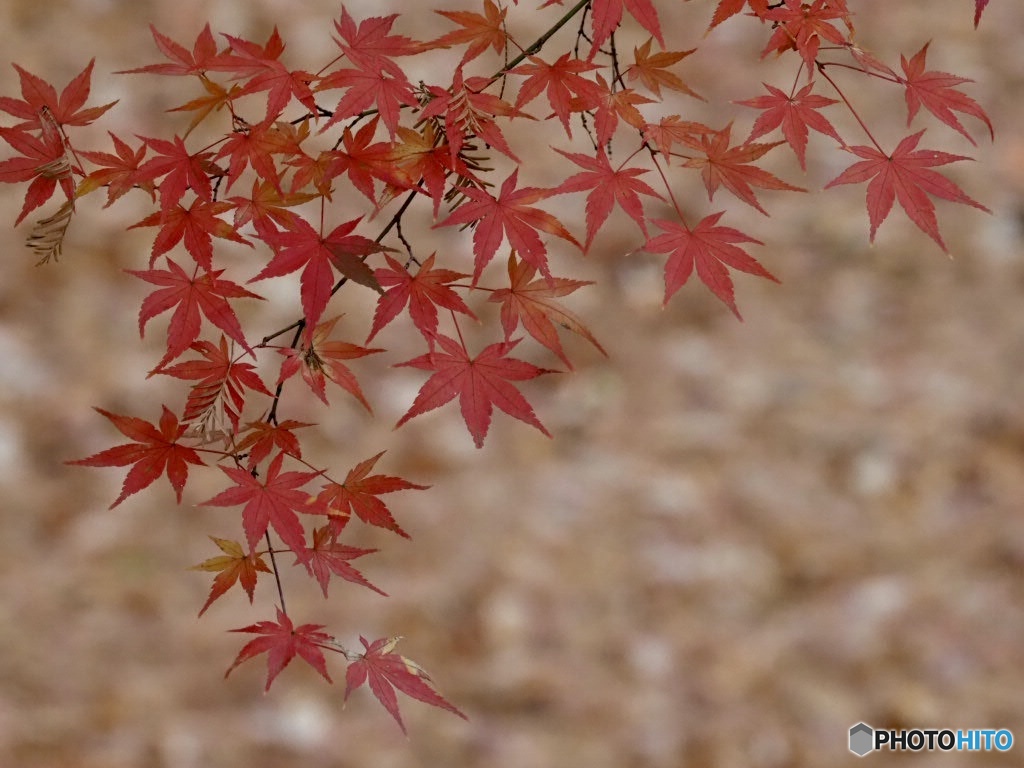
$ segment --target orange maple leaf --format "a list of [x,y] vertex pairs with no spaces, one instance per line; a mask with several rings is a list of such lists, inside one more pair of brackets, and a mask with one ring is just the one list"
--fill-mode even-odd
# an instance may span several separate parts
[[209,538],[226,554],[207,559],[199,564],[192,566],[191,570],[199,570],[216,572],[208,599],[199,612],[200,617],[215,600],[224,594],[236,583],[240,583],[252,603],[254,599],[254,591],[257,581],[257,572],[272,573],[260,554],[245,554],[240,544],[234,541],[210,536]]

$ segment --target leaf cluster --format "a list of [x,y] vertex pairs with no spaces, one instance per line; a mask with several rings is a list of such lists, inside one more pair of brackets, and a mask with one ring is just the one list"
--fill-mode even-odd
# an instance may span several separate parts
[[[276,28],[263,43],[203,28],[189,46],[150,29],[161,60],[120,73],[188,80],[194,96],[171,110],[187,121],[160,136],[114,135],[109,147],[90,146],[77,130],[103,117],[113,104],[89,106],[93,61],[61,90],[15,64],[21,97],[0,96],[0,136],[12,155],[0,161],[0,182],[28,185],[16,224],[58,196],[57,210],[34,225],[28,243],[42,262],[57,259],[78,207],[102,197],[105,208],[132,194],[150,207],[134,226],[154,232],[148,262],[125,269],[148,290],[137,313],[140,336],[153,324],[163,329],[163,353],[150,372],[181,381],[182,401],[150,421],[97,408],[127,440],[70,464],[128,468],[115,507],[165,476],[180,504],[192,469],[215,464],[225,486],[203,504],[235,511],[235,538],[210,536],[220,553],[194,567],[215,575],[200,615],[239,586],[252,603],[259,582],[274,578],[276,617],[233,631],[253,635],[229,669],[267,653],[267,688],[296,655],[329,681],[325,650],[347,663],[345,696],[365,683],[404,730],[394,690],[460,715],[417,664],[394,652],[396,639],[361,640],[362,651],[348,650],[320,624],[295,624],[287,611],[280,575],[286,555],[327,594],[333,578],[385,594],[351,563],[374,552],[342,541],[353,519],[409,538],[383,497],[428,486],[376,471],[384,451],[342,470],[318,464],[301,442],[314,425],[285,417],[285,391],[372,415],[373,387],[360,383],[364,357],[384,354],[403,333],[420,345],[420,354],[391,364],[418,372],[420,388],[395,427],[455,401],[473,444],[483,447],[496,409],[550,436],[528,398],[530,381],[557,371],[520,356],[540,355],[571,371],[570,353],[606,350],[566,300],[591,283],[570,276],[577,259],[598,249],[619,208],[635,236],[633,252],[662,260],[666,303],[696,277],[738,318],[734,273],[778,280],[750,251],[764,244],[744,229],[748,208],[768,216],[768,200],[778,193],[806,192],[763,166],[768,153],[782,149],[805,170],[818,141],[850,162],[825,188],[863,183],[871,240],[897,202],[908,218],[943,250],[935,199],[986,209],[938,169],[968,157],[921,147],[924,128],[885,148],[853,104],[869,85],[897,104],[908,127],[925,113],[974,145],[970,124],[995,134],[986,112],[963,90],[970,80],[928,67],[929,43],[891,68],[856,40],[853,0],[723,0],[707,4],[705,36],[727,23],[754,25],[764,37],[760,53],[793,62],[790,83],[764,83],[727,124],[706,125],[685,70],[702,45],[701,30],[669,29],[655,0],[549,0],[536,7],[483,0],[472,9],[436,10],[451,29],[431,41],[401,33],[398,14],[357,19],[343,6],[332,24],[334,57],[318,65],[292,55]],[[296,318],[283,328],[257,328],[259,290],[291,275],[297,276]],[[422,207],[451,245],[427,253],[406,217],[412,206]],[[531,147],[529,125],[549,121],[560,130],[559,146]],[[411,81],[409,60],[450,61],[428,82]],[[543,13],[550,26],[538,39],[523,38],[521,19]],[[540,165],[562,169],[561,183],[547,188],[531,182]],[[840,132],[830,115],[847,110],[859,133]],[[707,200],[678,200],[688,179],[703,188]],[[353,311],[359,291],[373,297],[372,318]],[[484,343],[466,342],[471,322]],[[975,26],[987,2],[976,0]]]

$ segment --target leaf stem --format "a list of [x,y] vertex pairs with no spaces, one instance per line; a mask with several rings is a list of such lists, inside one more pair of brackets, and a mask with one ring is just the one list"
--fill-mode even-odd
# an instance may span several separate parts
[[278,568],[276,563],[275,552],[270,539],[269,530],[264,532],[267,545],[277,589],[280,601],[281,610],[284,615],[288,615],[285,603],[285,598]]

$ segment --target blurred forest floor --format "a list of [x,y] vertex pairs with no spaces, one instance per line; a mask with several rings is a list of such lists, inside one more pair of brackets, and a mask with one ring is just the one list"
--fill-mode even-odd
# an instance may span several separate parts
[[[412,372],[360,367],[364,383],[376,373],[373,420],[338,394],[336,408],[297,410],[294,417],[325,424],[318,457],[343,468],[387,448],[379,469],[434,487],[393,496],[393,509],[413,540],[365,532],[354,543],[383,549],[359,564],[391,598],[338,584],[327,602],[298,578],[289,593],[289,609],[348,639],[404,634],[403,652],[423,664],[469,722],[403,698],[409,741],[365,690],[342,708],[343,685],[328,686],[303,664],[293,664],[263,696],[265,664],[256,661],[221,679],[241,642],[224,631],[271,616],[270,584],[260,585],[255,609],[233,593],[196,621],[210,578],[185,568],[215,554],[205,535],[238,537],[232,511],[194,506],[219,490],[214,473],[196,473],[180,509],[163,481],[109,512],[123,475],[118,470],[84,470],[63,464],[112,444],[120,437],[89,406],[149,417],[184,396],[172,383],[142,380],[160,353],[138,342],[135,319],[142,288],[119,271],[146,263],[146,233],[122,229],[148,212],[142,197],[105,211],[83,204],[60,264],[37,268],[22,242],[28,228],[6,231],[0,297],[0,765],[22,768],[219,768],[477,766],[492,768],[768,767],[836,765],[848,759],[846,729],[860,720],[882,727],[1008,728],[1024,739],[1024,405],[1024,262],[1020,240],[1024,192],[1024,7],[996,0],[975,32],[970,0],[917,3],[854,0],[860,43],[893,65],[931,39],[928,67],[974,78],[967,91],[991,113],[998,137],[975,148],[934,120],[918,118],[933,146],[978,158],[947,170],[994,214],[939,202],[939,224],[955,258],[949,260],[897,209],[870,247],[862,186],[815,193],[850,160],[815,136],[806,177],[787,159],[777,172],[814,195],[762,195],[768,219],[722,195],[711,208],[697,196],[695,211],[731,210],[734,223],[769,244],[755,253],[782,283],[736,277],[742,324],[699,284],[688,285],[662,310],[661,258],[622,255],[640,244],[629,219],[562,272],[599,281],[570,300],[609,352],[608,360],[578,340],[566,341],[578,370],[529,385],[528,394],[553,441],[499,414],[485,450],[475,451],[454,406],[390,431],[423,379]],[[159,60],[146,24],[189,45],[207,19],[216,30],[263,40],[278,23],[292,64],[314,70],[330,58],[336,2],[274,0],[0,0],[2,56],[61,86],[96,56],[92,104],[122,98],[108,125],[121,134],[168,135],[163,109],[191,98],[158,78],[109,74]],[[724,116],[771,79],[756,66],[765,31],[739,18],[701,41],[713,2],[679,4],[665,34],[675,49],[705,46],[675,69]],[[855,94],[867,122],[891,140],[905,134],[903,95],[869,89]],[[427,40],[448,29],[442,17],[400,20],[397,30]],[[1012,765],[1009,755],[943,755],[942,766]],[[14,222],[25,187],[0,188],[0,221]],[[931,766],[932,755],[874,755],[872,765]],[[347,4],[357,18],[403,9],[401,2]],[[17,73],[4,66],[0,93],[17,95]],[[345,317],[356,339],[366,314],[363,307]],[[756,114],[737,108],[737,132],[748,129]]]

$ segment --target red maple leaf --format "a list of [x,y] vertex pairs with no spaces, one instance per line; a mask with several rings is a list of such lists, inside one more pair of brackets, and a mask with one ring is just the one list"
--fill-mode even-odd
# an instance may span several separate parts
[[794,150],[802,168],[806,170],[805,154],[810,128],[837,140],[842,145],[846,145],[833,126],[818,110],[838,102],[833,99],[810,93],[815,84],[812,80],[794,95],[788,95],[779,88],[763,83],[771,95],[735,102],[765,111],[756,119],[747,143],[780,127],[787,142]]
[[976,7],[974,21],[974,25],[976,29],[979,24],[982,14],[989,1],[990,0],[976,0]]
[[240,583],[252,603],[254,598],[254,591],[257,581],[257,572],[272,573],[260,554],[245,554],[240,544],[234,541],[210,536],[209,538],[226,554],[207,559],[201,563],[192,567],[191,570],[200,570],[218,573],[215,577],[207,600],[199,612],[200,617],[215,600],[224,594],[236,583]]
[[154,226],[161,227],[151,248],[150,268],[158,257],[168,251],[180,241],[184,240],[184,247],[197,264],[208,272],[212,269],[213,249],[212,236],[252,246],[250,242],[238,234],[234,226],[217,215],[233,208],[232,203],[222,201],[208,202],[201,199],[194,199],[187,209],[179,203],[168,209],[161,210],[130,226],[129,229]]
[[223,53],[218,55],[216,42],[208,23],[197,37],[191,52],[176,42],[161,33],[151,24],[150,29],[158,49],[174,63],[160,63],[133,69],[119,71],[114,74],[145,73],[176,76],[202,75],[209,70],[219,70],[234,64],[230,55]]
[[352,117],[368,109],[376,109],[392,137],[396,134],[402,105],[412,106],[417,104],[416,96],[404,73],[400,77],[385,69],[342,69],[325,76],[318,87],[318,91],[336,88],[348,88],[347,92],[342,96],[322,131],[345,118]]
[[354,134],[348,126],[344,129],[342,137],[342,146],[329,153],[326,167],[323,174],[324,182],[346,173],[351,184],[372,203],[377,204],[374,179],[386,174],[391,166],[391,145],[378,142],[370,145],[374,139],[379,119],[376,115]]
[[69,202],[75,198],[75,186],[67,148],[59,131],[44,131],[39,138],[23,130],[0,128],[0,135],[12,148],[24,155],[0,162],[0,182],[9,183],[31,181],[21,210],[15,224],[19,223],[31,212],[48,201],[55,192],[58,181]]
[[325,598],[328,596],[328,584],[332,573],[347,581],[364,586],[382,595],[388,595],[368,581],[359,570],[352,566],[349,561],[358,557],[376,552],[376,549],[363,549],[341,544],[336,541],[336,536],[329,525],[313,530],[313,545],[307,552],[308,557],[305,564],[311,575],[315,576],[321,587]]
[[249,390],[271,396],[252,364],[237,361],[230,353],[226,338],[222,335],[218,346],[204,339],[193,343],[190,347],[203,357],[180,363],[170,367],[160,367],[152,372],[171,376],[179,379],[197,381],[190,390],[182,421],[193,424],[193,431],[206,436],[218,435],[223,431],[220,427],[225,415],[232,428],[230,434],[238,433],[240,416],[246,400],[244,391]]
[[355,690],[368,682],[371,692],[394,718],[405,734],[406,730],[400,715],[396,693],[396,688],[411,697],[423,702],[449,711],[465,719],[465,715],[437,692],[429,676],[414,662],[393,652],[399,638],[381,638],[370,643],[360,635],[360,641],[365,649],[362,654],[346,654],[350,661],[346,674],[345,700]]
[[530,205],[554,194],[550,191],[528,186],[517,190],[518,167],[503,181],[497,199],[484,190],[468,187],[461,190],[467,199],[446,220],[434,226],[440,227],[476,223],[473,241],[475,258],[473,285],[477,282],[484,268],[494,256],[503,238],[508,240],[509,245],[544,274],[548,274],[547,251],[538,234],[538,230],[550,233],[581,247],[577,241],[554,216]]
[[261,45],[236,37],[225,35],[231,46],[230,70],[234,72],[237,79],[245,79],[242,94],[268,91],[267,111],[263,121],[270,122],[277,118],[294,97],[313,114],[317,114],[317,108],[310,85],[318,79],[316,75],[301,70],[291,71],[278,59],[286,48],[275,26],[266,44]]
[[537,97],[541,92],[545,92],[549,103],[561,122],[567,134],[571,136],[569,117],[572,112],[593,109],[597,104],[601,95],[600,87],[593,81],[582,77],[581,73],[599,68],[596,64],[573,58],[571,52],[567,52],[551,65],[536,56],[529,56],[530,63],[521,65],[511,70],[510,74],[524,75],[528,78],[521,84],[515,107],[519,109]]
[[592,55],[599,49],[621,23],[624,9],[629,11],[632,16],[658,41],[663,49],[665,45],[657,12],[650,0],[594,0],[591,5],[593,32]]
[[368,411],[372,410],[351,370],[342,361],[385,351],[381,349],[369,349],[345,342],[327,340],[341,316],[339,315],[314,327],[308,325],[304,331],[302,344],[299,349],[290,348],[277,350],[286,357],[281,367],[278,384],[282,383],[301,369],[301,375],[309,387],[325,405],[329,404],[326,397],[326,380],[329,379],[353,395]]
[[133,465],[124,479],[121,492],[110,508],[114,508],[129,496],[149,486],[165,472],[180,504],[183,490],[188,474],[188,464],[205,465],[195,450],[177,443],[187,429],[167,407],[163,405],[163,410],[158,427],[138,418],[117,415],[99,408],[94,409],[111,421],[120,432],[135,441],[107,449],[84,459],[69,461],[67,464],[96,467]]
[[448,191],[447,179],[453,172],[463,180],[479,181],[460,156],[452,157],[448,145],[439,138],[436,124],[428,121],[419,132],[398,125],[397,134],[399,142],[375,145],[385,151],[381,154],[383,162],[374,165],[373,173],[393,187],[389,192],[393,194],[395,189],[413,189],[431,196],[433,204],[433,213],[436,220],[442,202]]
[[442,117],[453,163],[461,152],[465,143],[476,138],[484,142],[516,162],[520,162],[509,146],[507,141],[495,122],[495,117],[531,117],[496,96],[482,92],[492,84],[491,78],[477,77],[464,78],[461,63],[454,73],[452,86],[447,90],[437,86],[427,85],[426,90],[433,98],[423,106],[419,115],[421,121]]
[[753,164],[758,159],[770,150],[784,142],[760,143],[745,142],[730,148],[731,123],[722,130],[712,134],[698,136],[689,144],[705,154],[705,158],[696,158],[685,161],[684,166],[699,168],[710,200],[719,186],[723,186],[736,196],[762,213],[768,215],[756,198],[753,187],[793,191],[807,191],[791,185]]
[[142,137],[147,145],[157,152],[158,156],[149,159],[136,172],[135,179],[137,183],[151,182],[163,176],[159,186],[160,208],[164,211],[169,211],[179,202],[187,191],[191,191],[207,202],[213,202],[212,184],[208,171],[213,169],[211,161],[213,152],[201,151],[193,155],[189,153],[182,139],[176,135],[173,141]]
[[253,471],[232,467],[219,467],[236,484],[201,504],[205,506],[229,506],[244,505],[242,517],[250,553],[255,552],[257,544],[271,525],[284,542],[300,559],[304,558],[306,550],[304,530],[296,512],[319,513],[318,509],[311,505],[309,492],[298,490],[320,473],[292,471],[282,473],[281,469],[286,453],[278,453],[268,467],[265,481],[261,482]]
[[723,212],[718,212],[705,217],[692,229],[681,222],[658,220],[654,223],[665,232],[648,241],[644,247],[646,251],[671,253],[665,267],[665,303],[687,282],[695,267],[698,277],[742,320],[735,303],[733,284],[726,266],[779,282],[736,243],[762,243],[733,228],[716,226]]
[[155,200],[154,186],[152,182],[139,182],[135,179],[146,153],[146,144],[141,144],[137,150],[133,150],[128,144],[110,132],[117,156],[104,152],[79,150],[78,154],[91,162],[103,167],[91,172],[78,185],[77,193],[79,197],[101,186],[107,186],[107,201],[104,207],[108,206],[128,191],[137,186],[150,194],[151,198]]
[[469,275],[451,270],[434,268],[435,254],[431,254],[413,275],[392,257],[386,256],[388,267],[376,270],[375,275],[380,284],[386,289],[378,299],[371,331],[367,339],[367,343],[382,329],[398,316],[407,305],[414,325],[428,340],[436,334],[438,322],[437,306],[477,319],[463,300],[448,284]]
[[809,73],[813,72],[814,66],[822,40],[838,45],[845,45],[850,40],[831,22],[841,18],[852,31],[850,15],[844,0],[815,0],[811,3],[806,3],[802,0],[783,0],[782,4],[771,8],[760,16],[775,23],[775,31],[762,52],[762,58],[771,52],[781,53],[787,50],[795,50],[801,55]]
[[410,409],[396,424],[396,428],[416,416],[444,405],[458,396],[462,415],[477,447],[481,448],[489,428],[494,405],[511,416],[533,426],[550,438],[550,434],[537,418],[531,406],[511,382],[528,380],[553,371],[539,368],[527,362],[508,357],[508,353],[519,343],[519,339],[491,344],[472,359],[463,344],[443,335],[439,335],[434,339],[444,352],[435,350],[400,364],[395,367],[411,367],[435,372],[420,389]]
[[232,131],[226,138],[216,156],[218,158],[230,157],[226,188],[228,190],[250,164],[261,179],[271,182],[276,189],[280,189],[279,174],[272,155],[297,155],[302,153],[299,142],[305,137],[300,133],[293,133],[289,124],[277,125],[267,122],[256,125],[248,125],[241,129]]
[[763,18],[769,7],[768,0],[734,0],[720,0],[710,23],[708,30],[709,31],[729,18],[740,13],[745,6],[749,5],[754,15]]
[[924,130],[903,139],[891,155],[886,155],[876,147],[866,146],[847,147],[848,151],[863,159],[855,163],[826,185],[825,189],[838,185],[867,182],[867,207],[871,229],[869,239],[873,242],[877,229],[891,211],[894,200],[898,201],[910,219],[948,254],[947,248],[939,232],[934,204],[928,195],[964,204],[990,213],[989,209],[967,196],[956,184],[930,168],[972,158],[931,150],[916,150]]
[[397,78],[405,79],[405,74],[401,67],[393,61],[393,57],[413,55],[424,50],[424,45],[406,36],[389,34],[398,14],[381,17],[372,17],[359,22],[358,27],[343,5],[340,20],[334,23],[335,28],[342,40],[335,40],[349,60],[359,68],[366,71],[386,70]]
[[647,234],[646,221],[639,193],[663,200],[661,195],[637,177],[649,171],[642,169],[621,167],[613,170],[603,148],[598,149],[597,157],[554,150],[586,170],[570,177],[551,192],[559,194],[591,190],[586,203],[587,239],[583,250],[588,250],[597,232],[607,219],[616,202],[640,227],[646,238]]
[[501,319],[506,339],[510,339],[520,323],[532,337],[556,354],[569,368],[573,367],[566,356],[558,336],[555,324],[576,333],[589,341],[603,354],[607,353],[577,316],[553,299],[567,295],[593,282],[553,277],[533,279],[537,270],[531,265],[510,256],[508,266],[510,288],[494,290],[488,301],[501,303]]
[[500,8],[491,0],[484,0],[483,5],[484,15],[467,11],[434,11],[459,25],[463,28],[454,30],[427,44],[428,48],[441,48],[470,43],[461,60],[463,65],[481,54],[490,46],[498,54],[502,53],[505,49],[508,38],[505,27],[506,8]]
[[971,115],[985,123],[994,139],[994,128],[986,113],[974,99],[954,89],[959,85],[974,81],[942,72],[925,70],[925,60],[930,42],[925,44],[909,61],[901,54],[901,63],[906,77],[900,79],[906,88],[905,96],[908,109],[908,127],[922,105],[942,122],[956,130],[974,145],[974,141],[953,112],[960,112]]
[[713,134],[718,133],[704,124],[682,120],[679,115],[672,115],[661,119],[658,123],[646,123],[643,128],[643,134],[644,140],[653,145],[663,154],[670,158],[673,146],[678,143],[694,146],[695,136]]
[[246,644],[225,674],[225,678],[240,664],[262,653],[268,653],[268,676],[265,690],[269,690],[274,679],[290,662],[297,654],[329,682],[333,682],[329,676],[321,647],[325,644],[334,642],[331,636],[321,631],[324,625],[312,624],[294,626],[290,618],[278,607],[277,612],[277,622],[266,621],[230,631],[263,635]]
[[200,311],[213,324],[251,353],[238,319],[227,300],[231,298],[263,298],[230,281],[219,279],[224,270],[208,272],[198,277],[188,275],[177,263],[167,258],[169,270],[125,271],[159,287],[143,301],[139,316],[140,335],[144,336],[144,329],[150,318],[176,307],[168,326],[167,353],[160,365],[178,357],[198,338],[201,328]]
[[396,522],[384,501],[377,497],[384,494],[404,490],[426,490],[429,486],[414,484],[402,478],[370,473],[383,454],[382,452],[356,465],[350,470],[342,483],[332,482],[324,486],[317,498],[317,505],[326,511],[332,520],[339,518],[347,519],[353,513],[365,523],[390,530],[406,538],[410,537]]
[[95,59],[93,59],[80,74],[71,80],[58,97],[55,88],[44,80],[13,63],[20,77],[22,100],[0,96],[0,110],[23,120],[12,128],[21,130],[35,130],[43,128],[41,114],[48,112],[57,126],[83,126],[91,123],[117,103],[116,101],[97,107],[83,108],[90,94],[90,81]]
[[234,217],[235,231],[251,221],[261,238],[265,233],[277,231],[275,225],[288,229],[297,227],[298,215],[286,208],[308,202],[316,197],[314,193],[291,192],[285,193],[276,188],[272,182],[255,180],[249,197],[235,196],[228,199],[235,206]]
[[609,142],[615,133],[620,118],[629,125],[638,130],[643,130],[646,125],[646,120],[636,107],[637,104],[652,103],[654,101],[630,88],[612,89],[600,74],[596,74],[596,79],[599,86],[600,99],[595,109],[595,126],[598,145],[603,146]]
[[313,425],[295,420],[287,420],[279,423],[269,423],[265,421],[251,422],[246,425],[247,431],[235,446],[235,450],[240,454],[248,450],[249,454],[247,463],[250,470],[265,459],[274,448],[297,459],[302,457],[301,445],[293,430]]
[[307,326],[315,326],[327,305],[335,282],[334,268],[338,269],[344,276],[358,283],[379,289],[371,269],[359,258],[384,250],[383,246],[362,236],[350,234],[360,222],[362,217],[340,224],[325,236],[312,227],[304,218],[297,218],[293,229],[264,233],[263,239],[275,249],[275,257],[249,282],[284,275],[303,267],[300,279],[302,303]]

